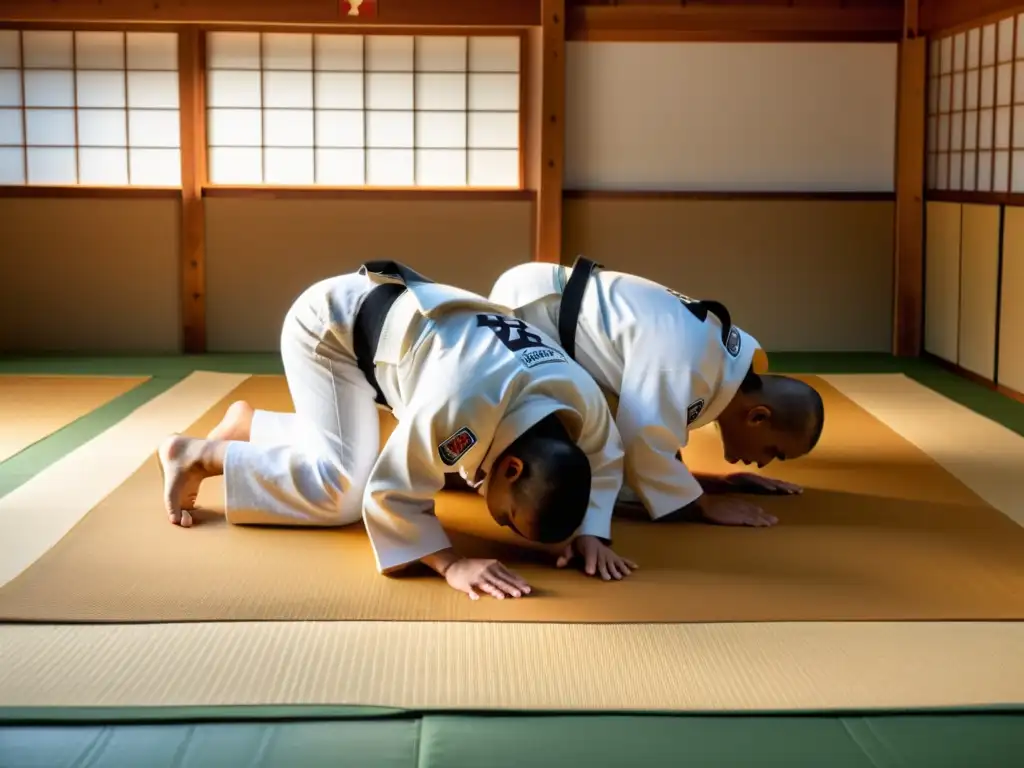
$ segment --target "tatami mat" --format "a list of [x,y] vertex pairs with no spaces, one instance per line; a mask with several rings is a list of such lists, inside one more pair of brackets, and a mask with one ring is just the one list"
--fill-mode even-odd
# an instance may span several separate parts
[[145,382],[148,377],[108,376],[54,376],[0,375],[0,462],[5,460]]

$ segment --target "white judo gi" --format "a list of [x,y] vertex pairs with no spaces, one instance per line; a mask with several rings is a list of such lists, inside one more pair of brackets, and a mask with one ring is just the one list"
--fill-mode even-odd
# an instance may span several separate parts
[[545,417],[555,413],[592,463],[591,502],[578,533],[609,539],[613,507],[622,483],[623,449],[603,393],[587,373],[547,339],[483,297],[450,286],[417,282],[399,296],[386,316],[374,359],[377,382],[397,420],[397,427],[381,451],[375,391],[357,365],[353,327],[362,301],[378,283],[401,281],[363,270],[317,283],[305,291],[288,312],[281,333],[281,354],[296,413],[255,412],[249,443],[230,442],[225,459],[226,517],[231,523],[338,526],[364,519],[379,572],[396,569],[451,546],[439,521],[432,515],[434,495],[443,488],[445,474],[457,472],[484,494],[490,466],[512,442]]
[[[575,358],[605,390],[619,398],[616,421],[625,449],[625,486],[636,493],[654,520],[695,502],[703,494],[700,484],[675,454],[687,443],[688,432],[714,421],[735,396],[760,346],[754,338],[734,326],[724,341],[722,321],[710,312],[703,321],[686,307],[687,298],[643,277],[600,269],[587,282],[576,329]],[[491,291],[490,300],[513,308],[518,317],[557,339],[562,293],[573,269],[555,264],[536,262],[515,266],[500,277]]]

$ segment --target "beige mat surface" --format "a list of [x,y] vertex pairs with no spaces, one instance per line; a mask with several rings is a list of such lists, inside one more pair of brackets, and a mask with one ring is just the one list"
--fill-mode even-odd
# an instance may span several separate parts
[[4,461],[44,438],[145,382],[150,377],[48,376],[5,375],[0,376],[0,461]]
[[[805,484],[810,489],[802,497],[761,499],[782,521],[774,529],[729,529],[698,525],[659,526],[632,520],[616,521],[616,548],[640,561],[641,571],[623,583],[607,584],[550,567],[546,554],[513,548],[514,539],[491,523],[477,498],[460,494],[447,495],[439,505],[439,515],[465,550],[499,555],[531,580],[539,594],[523,601],[468,601],[428,574],[388,579],[376,575],[365,533],[357,526],[332,532],[231,527],[214,513],[190,531],[169,526],[159,510],[159,472],[153,458],[103,501],[43,557],[0,590],[0,620],[100,622],[266,620],[385,620],[527,622],[656,622],[1024,619],[1024,530],[984,502],[921,451],[819,379],[830,413],[821,445],[812,458],[773,469],[776,475]],[[252,377],[188,431],[200,435],[213,426],[228,401],[242,396],[258,406],[282,411],[290,407],[285,384],[279,377]],[[686,457],[697,470],[721,470],[720,447],[713,429],[696,434]],[[210,482],[200,499],[219,506],[221,486]]]

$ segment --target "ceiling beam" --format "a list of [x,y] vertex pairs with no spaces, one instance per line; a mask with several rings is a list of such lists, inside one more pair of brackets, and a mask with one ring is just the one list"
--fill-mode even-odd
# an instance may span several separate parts
[[1022,0],[920,0],[922,30],[932,35],[1000,18],[1016,10],[1024,10]]

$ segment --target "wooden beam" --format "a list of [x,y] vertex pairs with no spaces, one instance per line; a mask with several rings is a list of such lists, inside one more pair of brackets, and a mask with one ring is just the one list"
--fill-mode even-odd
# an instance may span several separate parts
[[767,5],[750,2],[722,5],[657,3],[647,0],[643,4],[585,5],[569,8],[568,39],[598,41],[897,41],[901,35],[902,7],[891,4],[864,4],[795,5],[788,3]]
[[894,307],[893,352],[899,356],[920,356],[923,342],[924,243],[924,194],[926,117],[927,41],[919,32],[918,0],[905,0],[906,5],[902,39],[899,45],[896,168],[895,177],[896,201]]
[[206,342],[205,243],[205,211],[202,196],[206,178],[206,133],[204,35],[197,27],[182,29],[179,34],[179,82],[181,149],[181,210],[180,247],[182,344],[184,353],[195,354],[205,352]]
[[564,124],[566,67],[565,50],[565,0],[541,0],[542,20],[540,31],[540,53],[533,68],[539,68],[540,90],[535,96],[537,107],[534,119],[539,121],[539,144],[533,156],[538,166],[532,176],[538,188],[534,216],[535,235],[534,260],[560,263],[562,256],[562,223],[565,128]]
[[996,20],[1010,15],[1014,11],[1024,11],[1024,0],[921,0],[921,29],[931,35],[942,34]]
[[6,21],[124,22],[305,24],[444,26],[500,26],[525,27],[539,24],[540,0],[378,0],[375,16],[367,18],[348,16],[348,6],[340,0],[158,0],[4,0],[0,9],[0,18]]

